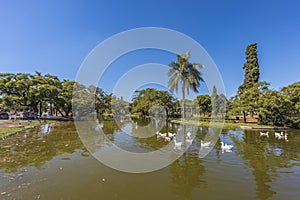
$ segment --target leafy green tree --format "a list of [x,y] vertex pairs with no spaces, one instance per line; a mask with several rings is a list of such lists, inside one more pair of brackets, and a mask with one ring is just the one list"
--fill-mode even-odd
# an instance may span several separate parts
[[[60,81],[58,77],[49,74],[43,75],[39,72],[35,72],[35,74],[21,73],[14,74],[12,73],[4,73],[0,74],[0,96],[2,96],[2,102],[3,106],[9,109],[16,109],[20,108],[33,110],[36,114],[39,112],[42,116],[42,111],[50,107],[51,113],[52,113],[53,108],[57,111],[64,117],[69,117],[72,112],[72,98],[76,104],[77,111],[92,112],[96,110],[99,114],[103,114],[104,112],[109,110],[111,96],[104,93],[102,89],[92,86],[87,87],[74,81],[66,80]],[[75,88],[75,98],[73,99],[73,92]],[[91,105],[96,105],[93,109]],[[95,104],[91,101],[95,100]]]
[[132,113],[141,113],[142,116],[148,116],[150,108],[156,105],[158,105],[163,106],[167,113],[168,116],[169,114],[174,112],[176,108],[175,107],[176,100],[169,92],[165,91],[158,90],[151,88],[141,90],[137,91],[133,99],[133,104],[132,102],[131,109]]
[[1,95],[7,96],[7,100],[9,96],[10,97],[9,99],[13,100],[16,104],[25,107],[29,107],[33,109],[36,113],[38,110],[38,106],[39,100],[38,102],[37,96],[32,88],[36,87],[35,82],[31,79],[30,74],[24,74],[20,73],[16,74],[10,73],[3,73],[1,74],[0,75],[0,89]]
[[288,125],[295,128],[300,128],[300,82],[296,82],[286,87],[282,88],[281,92],[285,95],[285,98],[290,100],[292,105],[292,109],[290,110],[290,114],[288,115],[289,119]]
[[234,98],[234,102],[230,111],[231,115],[237,115],[242,112],[244,117],[244,122],[246,123],[247,114],[250,113],[250,117],[252,118],[256,112],[257,113],[258,113],[260,106],[259,102],[266,90],[268,89],[269,83],[265,82],[260,82],[253,84],[251,88],[249,88],[241,93],[240,93]]
[[[60,83],[59,79],[55,76],[48,74],[44,76],[39,72],[34,73],[36,74],[27,74],[19,73],[15,74],[11,73],[6,73],[0,74],[1,79],[0,80],[0,93],[5,96],[6,105],[12,106],[12,101],[14,104],[14,106],[20,106],[24,108],[31,108],[34,112],[38,113],[38,111],[42,112],[42,106],[45,101],[47,102],[51,101],[55,98],[58,93],[58,87]],[[38,105],[41,107],[38,110]]]
[[276,126],[287,126],[295,128],[300,128],[300,88],[300,82],[297,82],[281,89],[280,91],[271,90],[267,90],[264,94],[259,103],[260,108],[259,111],[260,123],[265,124]]
[[201,76],[201,72],[197,69],[203,68],[203,64],[194,63],[190,63],[189,61],[190,57],[190,53],[189,51],[182,55],[177,55],[177,61],[173,62],[172,62],[168,65],[171,67],[168,73],[169,78],[169,87],[172,92],[175,90],[178,92],[178,85],[181,84],[182,96],[182,117],[184,120],[185,116],[185,97],[186,91],[188,95],[189,94],[189,90],[191,90],[195,92],[198,92],[198,88],[200,85],[200,81],[204,81],[203,80]]
[[280,92],[273,90],[267,90],[263,97],[264,98],[261,98],[259,103],[260,107],[259,111],[260,123],[269,125],[278,126],[282,126],[286,125],[288,121],[288,117],[292,108],[292,103],[287,96]]
[[196,100],[197,100],[200,113],[200,114],[207,115],[211,112],[212,108],[211,107],[211,97],[208,95],[201,95],[197,96]]
[[67,118],[70,114],[72,109],[72,102],[73,88],[75,84],[75,81],[65,80],[61,83],[61,84],[58,89],[59,92],[55,97],[51,103],[53,103],[54,107],[61,115],[62,116],[66,116]]

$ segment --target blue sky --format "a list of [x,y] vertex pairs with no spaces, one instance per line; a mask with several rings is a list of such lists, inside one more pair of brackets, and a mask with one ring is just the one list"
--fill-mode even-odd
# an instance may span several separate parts
[[[217,65],[223,78],[228,97],[234,95],[238,87],[243,81],[243,67],[245,49],[247,45],[254,42],[258,43],[259,62],[261,69],[261,80],[271,82],[271,88],[277,89],[299,80],[300,68],[300,53],[299,49],[300,43],[300,2],[291,0],[281,1],[242,1],[238,0],[214,1],[179,1],[163,0],[140,1],[136,0],[120,1],[70,1],[27,1],[1,0],[0,5],[0,72],[34,72],[35,70],[56,75],[63,79],[75,79],[76,73],[84,59],[92,49],[104,40],[113,35],[129,29],[141,27],[163,27],[179,31],[191,37],[201,44],[211,56]],[[157,52],[153,54],[150,53],[133,57],[123,63],[119,62],[119,66],[140,64],[150,62],[155,62],[167,64],[176,58],[171,55],[158,56]],[[115,81],[105,81],[105,87],[110,88]]]

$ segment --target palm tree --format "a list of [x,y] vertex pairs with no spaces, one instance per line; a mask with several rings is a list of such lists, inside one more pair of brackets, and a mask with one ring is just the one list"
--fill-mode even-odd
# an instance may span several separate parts
[[182,117],[184,120],[185,116],[185,97],[186,91],[188,95],[190,89],[194,92],[198,92],[198,88],[200,85],[200,81],[203,81],[201,72],[197,69],[203,68],[203,64],[194,63],[190,63],[189,61],[190,55],[190,51],[187,51],[185,54],[181,55],[177,55],[177,60],[176,62],[172,62],[168,65],[171,67],[168,73],[169,79],[169,87],[172,93],[176,88],[176,92],[178,92],[178,85],[181,84],[182,94]]

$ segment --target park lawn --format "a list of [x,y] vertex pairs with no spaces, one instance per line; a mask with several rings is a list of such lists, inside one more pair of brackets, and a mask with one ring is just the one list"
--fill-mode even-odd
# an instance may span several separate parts
[[16,133],[22,131],[29,129],[45,124],[50,123],[48,122],[42,122],[36,121],[30,122],[26,121],[19,124],[20,125],[4,126],[0,126],[0,139],[1,139],[8,136]]
[[[174,123],[177,123],[189,125],[193,125],[205,127],[213,126],[218,127],[218,126],[222,126],[223,121],[214,121],[210,122],[209,120],[205,120],[203,121],[195,119],[186,119],[182,121],[181,119],[171,119],[170,121]],[[256,123],[236,123],[224,120],[223,128],[228,129],[235,129],[243,127],[243,126],[250,129],[276,129],[277,127],[265,125],[260,125]]]

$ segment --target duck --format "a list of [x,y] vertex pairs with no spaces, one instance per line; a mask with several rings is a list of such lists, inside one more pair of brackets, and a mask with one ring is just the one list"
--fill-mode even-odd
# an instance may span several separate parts
[[201,139],[200,143],[201,141],[201,147],[209,147],[211,143],[209,142],[203,142]]
[[191,139],[192,134],[189,132],[187,132],[187,138]]
[[231,150],[233,147],[233,145],[223,144],[225,143],[221,142],[221,146],[222,150]]
[[275,138],[280,138],[281,136],[281,134],[280,133],[276,133],[275,131]]
[[157,138],[166,138],[167,136],[167,134],[165,133],[158,133]]
[[156,132],[157,138],[161,138],[161,134],[163,133],[161,133],[158,131]]
[[188,139],[187,137],[186,142],[186,143],[191,144],[192,144],[193,140],[194,139]]
[[279,138],[280,139],[283,135],[284,137],[284,133],[283,132],[279,133],[275,132],[275,138]]
[[269,137],[269,133],[267,132],[263,133],[265,132],[260,132],[260,136],[262,137],[263,136]]
[[283,139],[287,141],[288,141],[288,137],[287,139],[288,134],[283,132],[279,133],[275,132],[275,138],[279,139]]
[[168,137],[173,138],[176,136],[176,133],[174,133],[168,132]]
[[165,138],[166,141],[171,141],[171,138],[167,136]]
[[175,148],[181,148],[182,144],[182,142],[177,142],[176,138],[175,136],[173,140],[174,142]]

